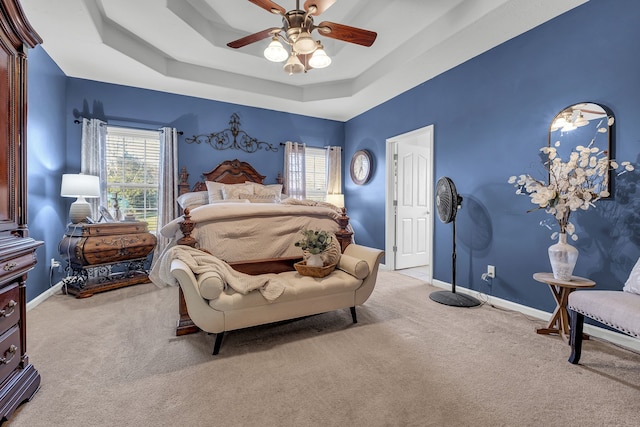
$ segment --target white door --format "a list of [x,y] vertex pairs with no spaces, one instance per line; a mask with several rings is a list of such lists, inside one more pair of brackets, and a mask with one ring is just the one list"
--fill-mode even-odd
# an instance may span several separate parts
[[393,138],[393,150],[395,154],[395,195],[393,204],[395,209],[395,243],[393,248],[395,256],[395,269],[401,269],[422,266],[430,266],[431,258],[433,218],[432,213],[432,151],[431,147],[433,126]]
[[427,265],[429,252],[428,241],[428,226],[430,219],[430,206],[428,202],[427,177],[429,172],[428,163],[428,153],[426,147],[422,147],[411,144],[398,144],[398,151],[397,174],[398,178],[396,222],[397,226],[396,241],[396,268],[400,269]]

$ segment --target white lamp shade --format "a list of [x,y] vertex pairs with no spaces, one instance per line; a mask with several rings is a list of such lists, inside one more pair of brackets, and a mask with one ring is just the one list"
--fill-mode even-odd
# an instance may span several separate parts
[[304,66],[300,61],[296,54],[292,54],[289,58],[287,62],[283,67],[284,71],[288,73],[289,75],[301,73],[304,71]]
[[325,68],[331,64],[331,59],[326,53],[322,47],[319,47],[312,55],[308,62],[310,66],[316,69]]
[[267,60],[274,62],[281,62],[286,60],[288,56],[288,52],[282,45],[278,39],[274,37],[270,43],[264,51],[264,55]]
[[61,188],[61,197],[100,197],[100,185],[98,176],[81,174],[63,174]]
[[300,33],[293,45],[295,51],[300,54],[309,54],[313,52],[316,48],[316,43],[308,32],[304,32]]
[[344,204],[344,195],[342,194],[327,194],[326,199],[327,202],[332,204],[342,209],[345,205]]

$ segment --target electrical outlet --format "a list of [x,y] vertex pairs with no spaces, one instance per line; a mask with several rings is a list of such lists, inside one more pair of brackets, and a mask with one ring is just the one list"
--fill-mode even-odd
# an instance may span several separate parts
[[60,262],[55,259],[56,258],[51,258],[51,262],[50,267],[52,269],[59,268],[60,266]]
[[491,265],[488,265],[487,268],[487,276],[491,278],[495,278],[495,266]]

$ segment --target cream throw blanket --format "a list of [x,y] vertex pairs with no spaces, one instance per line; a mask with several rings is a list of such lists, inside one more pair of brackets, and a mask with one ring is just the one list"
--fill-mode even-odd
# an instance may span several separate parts
[[258,275],[254,276],[242,273],[235,270],[225,262],[214,256],[198,249],[182,245],[177,245],[167,249],[163,252],[159,261],[154,267],[150,275],[151,280],[158,286],[177,285],[177,281],[170,272],[172,260],[178,259],[184,262],[193,272],[197,276],[206,272],[217,272],[228,286],[237,292],[245,295],[254,290],[259,290],[263,297],[269,301],[275,301],[284,291],[285,287],[278,279],[272,276]]

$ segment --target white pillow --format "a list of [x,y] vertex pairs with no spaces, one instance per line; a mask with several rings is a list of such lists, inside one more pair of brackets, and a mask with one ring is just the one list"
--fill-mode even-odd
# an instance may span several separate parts
[[253,188],[253,193],[259,195],[266,195],[275,194],[278,201],[282,198],[282,192],[283,184],[270,184],[266,185],[254,183],[248,182],[250,181],[245,181],[245,184],[250,184]]
[[234,184],[230,185],[225,185],[222,189],[222,195],[224,200],[235,199],[247,199],[246,195],[253,195],[253,187],[249,185],[243,184]]
[[248,189],[243,192],[253,194],[252,187],[248,187],[244,184],[225,184],[217,182],[211,181],[206,181],[206,184],[208,193],[209,203],[212,203],[213,201],[224,200],[225,198],[223,192],[225,188],[239,188]]
[[196,207],[204,205],[209,203],[208,192],[206,191],[201,191],[197,192],[188,192],[181,195],[176,199],[178,203],[183,210],[187,208],[192,209]]
[[640,259],[638,259],[629,276],[623,288],[623,291],[638,294],[640,294]]
[[211,202],[218,200],[222,200],[223,198],[221,191],[225,184],[223,184],[216,182],[210,181],[206,181],[206,185],[208,193],[208,198],[210,203]]

